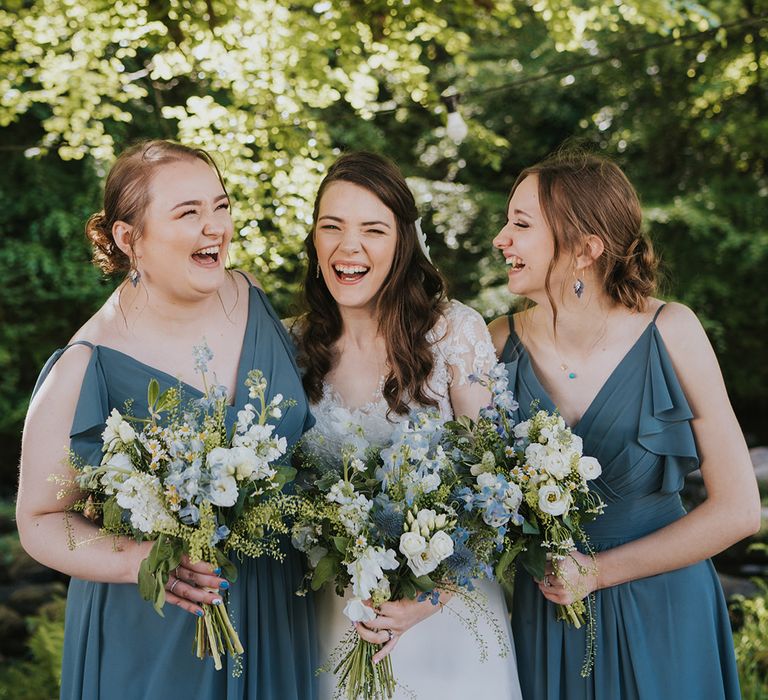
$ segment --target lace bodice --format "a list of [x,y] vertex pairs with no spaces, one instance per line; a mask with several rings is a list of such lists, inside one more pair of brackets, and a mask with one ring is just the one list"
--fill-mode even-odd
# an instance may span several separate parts
[[[470,373],[485,374],[496,362],[495,350],[485,324],[479,313],[457,301],[451,301],[439,322],[427,333],[434,359],[434,367],[428,382],[427,393],[437,401],[440,414],[444,420],[452,419],[453,413],[450,398],[450,388],[468,383]],[[395,423],[407,420],[408,416],[388,413],[388,405],[382,394],[384,377],[369,402],[359,407],[346,406],[342,398],[331,384],[324,383],[322,399],[310,407],[316,419],[315,427],[304,436],[305,446],[324,461],[338,461],[342,446],[358,427],[370,445],[380,447],[388,443]]]

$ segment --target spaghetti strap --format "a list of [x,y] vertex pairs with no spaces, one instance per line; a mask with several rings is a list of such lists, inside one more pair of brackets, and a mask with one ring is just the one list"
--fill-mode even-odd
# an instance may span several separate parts
[[655,324],[659,315],[662,310],[666,305],[666,303],[662,303],[656,311],[653,318],[652,323],[654,323]]
[[239,270],[235,270],[233,271],[239,274],[245,279],[249,286],[249,287],[253,287],[255,286],[253,282],[251,280],[248,275],[246,275],[243,271]]
[[510,334],[515,333],[514,317],[513,313],[509,313],[507,317],[508,318],[508,322],[510,333]]
[[82,345],[88,347],[93,351],[95,349],[95,345],[86,340],[78,340],[54,351],[45,364],[39,375],[32,392],[31,397],[34,397],[51,371],[53,367],[67,349],[76,345]]
[[82,345],[87,347],[91,349],[91,350],[95,349],[95,345],[89,341],[83,340],[77,340],[65,346],[62,350],[62,352],[66,351],[67,349],[76,345]]

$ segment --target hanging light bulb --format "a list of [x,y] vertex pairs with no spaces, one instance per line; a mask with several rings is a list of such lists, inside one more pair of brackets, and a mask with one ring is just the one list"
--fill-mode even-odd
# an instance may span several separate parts
[[457,107],[459,99],[459,95],[454,91],[442,94],[441,98],[446,108],[447,113],[446,134],[458,145],[465,139],[468,133],[468,128]]

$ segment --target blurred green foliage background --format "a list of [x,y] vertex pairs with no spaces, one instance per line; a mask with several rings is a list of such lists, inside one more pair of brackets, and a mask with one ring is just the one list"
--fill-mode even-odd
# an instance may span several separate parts
[[[713,0],[703,3],[680,0],[317,0],[2,0],[0,14],[0,496],[15,489],[21,426],[32,385],[42,364],[102,302],[115,285],[91,267],[82,228],[88,215],[99,208],[100,184],[116,152],[141,137],[169,137],[216,152],[232,194],[237,230],[232,263],[250,269],[261,281],[281,313],[288,314],[302,275],[302,240],[307,233],[314,193],[325,169],[342,150],[364,148],[386,153],[400,164],[417,196],[433,258],[450,279],[454,295],[490,317],[510,307],[502,261],[491,253],[490,240],[501,225],[508,191],[518,171],[571,139],[615,158],[639,188],[648,227],[667,269],[664,296],[685,301],[700,315],[718,352],[732,399],[750,443],[768,443],[768,352],[768,282],[768,110],[768,0]],[[461,96],[459,109],[470,131],[459,146],[447,136],[441,93],[453,87]]]

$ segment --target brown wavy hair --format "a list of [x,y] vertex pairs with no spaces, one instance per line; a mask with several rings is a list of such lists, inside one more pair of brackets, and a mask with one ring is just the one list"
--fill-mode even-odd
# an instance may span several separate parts
[[386,157],[366,152],[353,152],[342,156],[332,165],[322,182],[315,199],[312,230],[305,240],[308,265],[303,287],[304,314],[297,320],[298,360],[304,371],[304,387],[311,401],[318,402],[322,396],[323,380],[338,359],[334,347],[342,332],[342,320],[336,303],[322,277],[316,275],[318,260],[314,237],[321,199],[327,188],[334,182],[348,182],[364,188],[373,194],[395,214],[397,240],[392,267],[380,290],[377,301],[378,329],[385,341],[389,371],[384,381],[383,394],[390,410],[400,415],[409,412],[408,401],[436,407],[437,402],[425,392],[434,362],[427,334],[437,323],[445,306],[446,286],[444,278],[424,254],[419,244],[415,224],[418,214],[413,195],[398,167]]
[[622,170],[609,159],[569,147],[522,171],[513,185],[510,198],[522,181],[530,175],[538,176],[538,194],[542,213],[554,236],[554,255],[547,272],[546,290],[556,318],[557,310],[549,284],[552,271],[561,254],[578,250],[586,236],[598,236],[604,244],[604,251],[594,264],[605,291],[612,300],[632,310],[642,311],[656,288],[658,263],[651,241],[642,229],[642,211],[637,193]]
[[156,170],[164,165],[185,160],[201,160],[214,169],[226,193],[226,189],[220,172],[212,157],[202,149],[189,147],[167,140],[146,140],[131,146],[118,156],[106,179],[102,210],[92,215],[86,223],[85,232],[93,247],[93,261],[106,275],[129,271],[134,261],[115,244],[112,230],[116,221],[122,221],[132,226],[131,247],[142,234],[145,215],[150,202],[150,184]]

